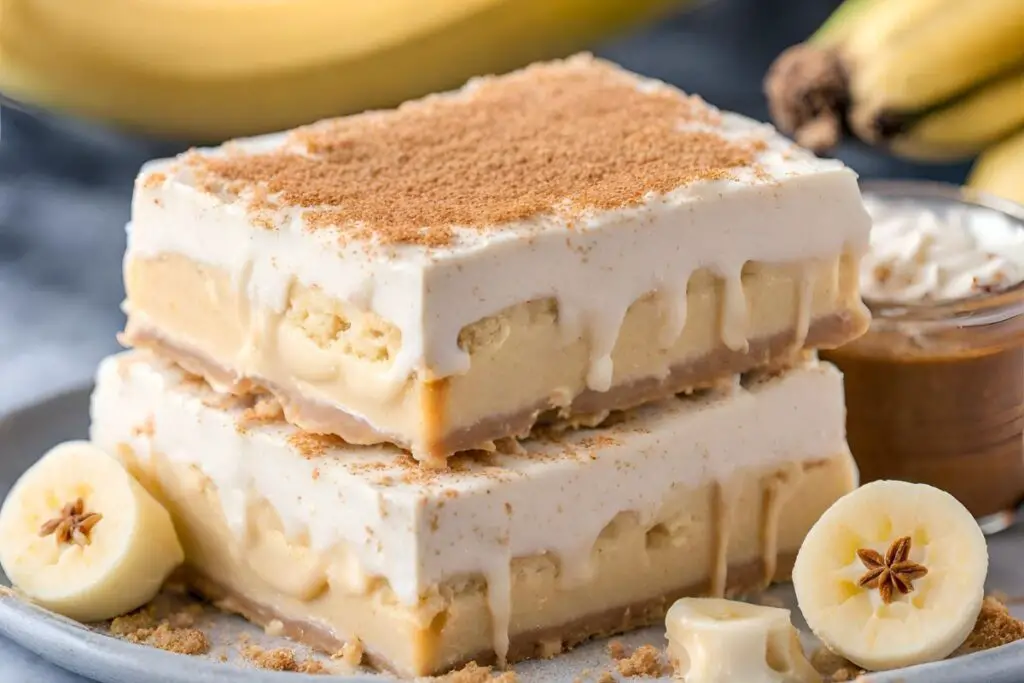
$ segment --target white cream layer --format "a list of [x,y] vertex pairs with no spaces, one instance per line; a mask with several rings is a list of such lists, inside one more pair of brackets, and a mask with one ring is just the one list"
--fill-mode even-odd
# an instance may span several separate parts
[[635,411],[626,422],[611,427],[568,432],[555,441],[525,441],[523,454],[492,454],[486,462],[468,461],[458,471],[430,472],[398,463],[396,449],[374,446],[333,448],[318,458],[301,457],[286,439],[297,430],[282,423],[237,429],[240,411],[209,407],[209,393],[199,392],[174,366],[137,351],[110,357],[101,364],[92,405],[92,440],[113,454],[125,442],[144,460],[156,451],[173,461],[194,466],[215,484],[227,522],[240,541],[245,538],[249,506],[263,499],[275,509],[289,538],[306,537],[314,550],[328,550],[342,543],[356,560],[346,581],[356,590],[373,576],[385,576],[398,598],[412,605],[439,581],[465,574],[481,573],[486,577],[499,655],[507,638],[511,558],[548,553],[558,559],[562,581],[573,582],[587,577],[592,549],[601,531],[622,511],[635,511],[641,524],[653,524],[663,502],[675,487],[694,488],[713,482],[725,482],[738,470],[817,460],[846,452],[842,377],[831,365],[812,361],[775,379],[696,397],[670,399]]
[[[587,214],[573,221],[573,229],[555,214],[484,230],[457,226],[452,247],[429,249],[416,245],[373,245],[359,241],[340,243],[338,230],[309,230],[300,209],[283,209],[272,214],[273,229],[254,225],[247,211],[248,197],[224,197],[199,190],[186,165],[167,160],[149,163],[141,172],[134,197],[127,258],[176,253],[228,271],[257,308],[281,311],[290,284],[295,280],[375,312],[401,329],[402,347],[385,372],[398,386],[414,372],[423,380],[468,372],[470,359],[456,342],[463,327],[520,302],[551,297],[558,301],[559,320],[568,341],[584,337],[590,345],[589,389],[608,390],[612,376],[611,355],[627,308],[649,292],[658,292],[664,302],[664,328],[657,341],[667,347],[679,336],[686,321],[686,287],[693,271],[708,267],[725,279],[727,307],[722,316],[722,340],[734,350],[745,347],[747,311],[739,276],[746,261],[789,265],[821,258],[835,258],[847,249],[858,256],[867,248],[870,225],[853,172],[837,161],[821,160],[792,144],[770,126],[726,112],[715,131],[728,138],[762,139],[767,145],[754,166],[735,170],[733,179],[694,182],[666,195],[652,195],[640,206]],[[232,143],[236,149],[268,150],[287,146],[286,136],[279,134]],[[671,88],[662,82],[636,77],[638,89]],[[472,98],[474,83],[446,97]],[[157,172],[166,176],[158,183],[150,176]],[[223,154],[223,149],[204,150],[204,154]]]

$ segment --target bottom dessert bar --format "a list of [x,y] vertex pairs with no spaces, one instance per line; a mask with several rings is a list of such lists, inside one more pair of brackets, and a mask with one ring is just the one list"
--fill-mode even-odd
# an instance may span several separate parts
[[506,452],[456,455],[447,471],[424,470],[398,448],[349,446],[335,438],[309,435],[284,422],[273,402],[223,396],[164,361],[136,352],[108,358],[101,366],[92,408],[92,440],[120,459],[171,512],[186,551],[186,573],[195,590],[263,625],[279,620],[289,636],[331,652],[358,637],[372,666],[411,676],[438,674],[469,660],[484,662],[547,656],[594,636],[616,633],[660,620],[673,599],[683,595],[743,593],[785,578],[807,529],[832,502],[855,486],[856,472],[845,443],[842,378],[832,366],[811,360],[780,375],[751,379],[722,390],[666,400],[617,417],[615,425],[531,438]]

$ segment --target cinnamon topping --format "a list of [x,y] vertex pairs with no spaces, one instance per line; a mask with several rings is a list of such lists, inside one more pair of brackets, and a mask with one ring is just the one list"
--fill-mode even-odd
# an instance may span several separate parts
[[585,56],[534,66],[508,76],[478,80],[460,93],[430,97],[389,110],[326,121],[292,132],[281,149],[248,153],[233,145],[218,156],[191,152],[182,159],[200,188],[225,196],[254,195],[251,208],[302,207],[309,227],[342,226],[346,237],[436,247],[452,242],[453,226],[486,227],[557,213],[570,220],[585,209],[612,209],[639,204],[652,193],[663,194],[696,181],[728,178],[733,170],[753,165],[765,142],[756,137],[727,139],[712,129],[721,122],[719,113],[701,100],[666,86],[653,86],[608,63]]

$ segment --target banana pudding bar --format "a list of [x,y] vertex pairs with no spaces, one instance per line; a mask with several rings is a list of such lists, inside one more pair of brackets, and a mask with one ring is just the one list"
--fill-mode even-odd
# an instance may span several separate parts
[[836,161],[818,160],[766,126],[712,107],[665,84],[637,76],[585,55],[499,77],[474,80],[457,92],[434,96],[392,110],[327,121],[287,133],[231,143],[147,165],[137,180],[125,266],[128,345],[154,349],[227,392],[269,391],[280,401],[288,420],[310,432],[338,435],[351,444],[394,443],[435,466],[462,450],[492,449],[495,439],[526,436],[537,422],[597,423],[612,411],[717,384],[756,366],[788,364],[801,349],[835,347],[863,333],[869,319],[858,295],[857,271],[870,227],[853,172]]
[[755,375],[683,398],[668,398],[620,415],[605,428],[542,432],[499,451],[458,454],[444,471],[424,468],[392,445],[352,446],[333,436],[310,435],[284,421],[272,398],[217,394],[202,380],[138,350],[104,360],[92,404],[92,440],[121,461],[170,512],[185,551],[187,574],[194,588],[261,624],[279,619],[288,635],[332,652],[358,637],[372,664],[407,676],[437,674],[470,659],[508,661],[553,654],[591,637],[660,621],[674,598],[694,594],[724,595],[757,589],[787,576],[805,534],[824,510],[856,484],[856,471],[844,441],[842,379],[834,367],[809,359],[780,374]]

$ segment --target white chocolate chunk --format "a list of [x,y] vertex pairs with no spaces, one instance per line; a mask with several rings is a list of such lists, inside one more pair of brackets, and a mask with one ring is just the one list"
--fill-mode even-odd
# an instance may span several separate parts
[[820,683],[821,677],[804,656],[796,630],[791,623],[789,610],[715,598],[684,598],[675,602],[667,614],[666,625],[669,642],[668,651],[678,677],[689,683]]

